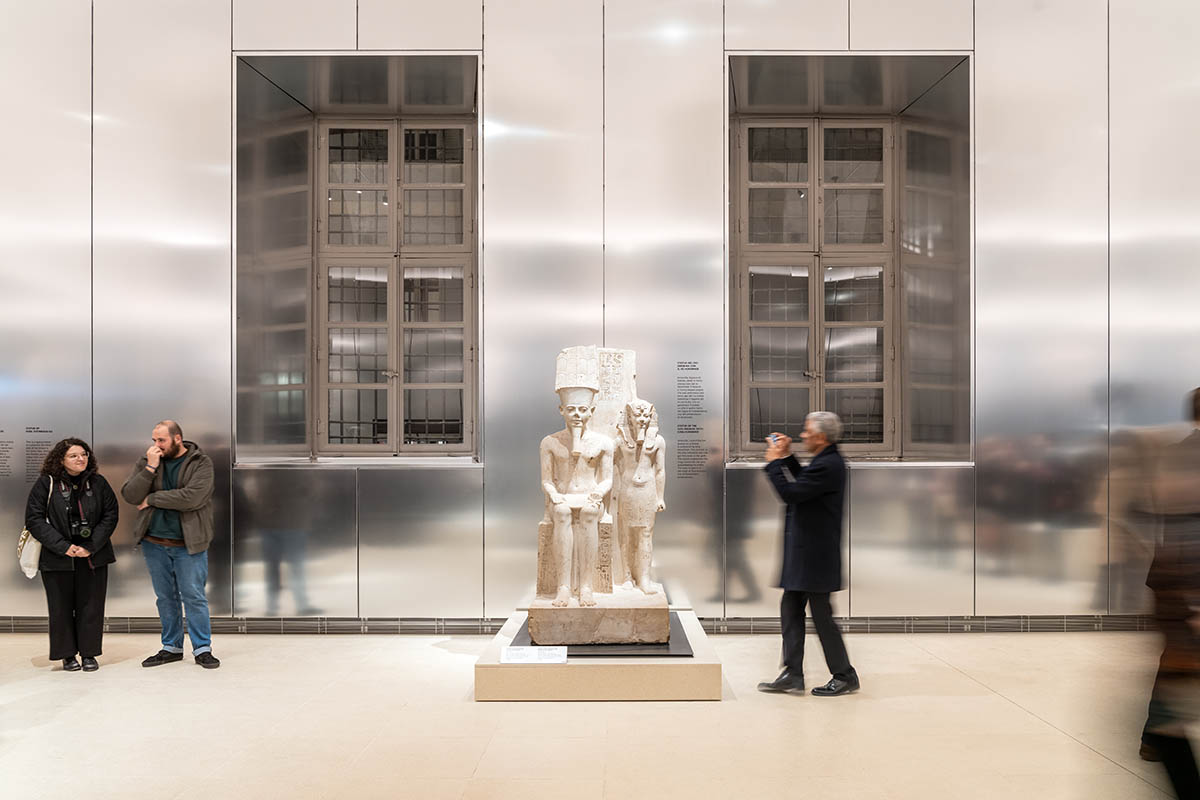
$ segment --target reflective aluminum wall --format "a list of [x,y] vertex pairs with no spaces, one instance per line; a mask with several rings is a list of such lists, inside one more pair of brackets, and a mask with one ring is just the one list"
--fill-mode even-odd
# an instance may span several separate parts
[[[213,614],[229,614],[232,608],[229,498],[231,453],[231,194],[232,76],[229,52],[230,14],[229,4],[112,0],[96,3],[94,71],[94,380],[95,437],[99,456],[118,489],[139,455],[145,454],[153,424],[167,416],[180,422],[186,439],[193,440],[212,457],[216,469],[215,540],[209,551],[209,598]],[[119,559],[111,574],[107,610],[111,615],[155,615],[154,595],[141,556],[129,550],[133,509],[123,504],[122,523],[115,537]],[[171,36],[161,36],[163,19],[171,19]]]
[[[666,511],[658,515],[655,530],[655,568],[674,603],[691,603],[702,616],[721,616],[721,539],[725,377],[723,315],[723,160],[712,157],[723,150],[724,99],[721,48],[721,4],[715,0],[672,0],[650,4],[633,0],[607,0],[604,15],[604,345],[638,351],[638,394],[656,404],[662,431],[668,442]],[[644,92],[645,76],[652,75],[661,92]]]
[[1200,171],[1200,159],[1192,146],[1161,148],[1150,143],[1171,141],[1180,131],[1195,131],[1200,123],[1200,55],[1194,45],[1200,35],[1200,6],[1183,0],[1161,4],[1149,15],[1144,5],[1128,0],[1114,0],[1110,5],[1111,323],[1111,489],[1109,502],[1111,571],[1110,604],[1112,613],[1131,613],[1147,609],[1144,581],[1152,549],[1154,531],[1141,510],[1146,501],[1146,456],[1189,433],[1184,408],[1187,393],[1200,385],[1200,328],[1197,324],[1196,300],[1200,295],[1200,232],[1196,225],[1200,202],[1193,188]]
[[[0,528],[13,543],[23,524],[26,499],[48,449],[65,436],[79,436],[91,442],[91,266],[90,261],[91,3],[77,0],[56,0],[39,4],[20,4],[7,8],[0,32],[0,88],[13,109],[22,109],[22,119],[0,126],[0,143],[9,157],[5,170],[5,191],[0,193],[0,390]],[[40,579],[27,580],[9,556],[0,571],[0,615],[44,615],[46,606]],[[121,471],[107,463],[103,472],[112,479]],[[53,37],[29,34],[46,30],[54,19]]]
[[542,437],[563,427],[553,386],[556,353],[565,346],[604,343],[603,266],[603,4],[598,0],[565,4],[556,0],[533,1],[490,5],[485,10],[482,194],[482,457],[485,464],[485,580],[484,609],[487,616],[504,617],[532,591],[536,576],[537,525],[543,514],[537,448]]
[[977,614],[1045,614],[1105,612],[1107,535],[1102,511],[1106,495],[1108,361],[1107,356],[1107,23],[1104,5],[1086,0],[1045,3],[1038,0],[990,0],[976,3],[975,129],[976,133]]

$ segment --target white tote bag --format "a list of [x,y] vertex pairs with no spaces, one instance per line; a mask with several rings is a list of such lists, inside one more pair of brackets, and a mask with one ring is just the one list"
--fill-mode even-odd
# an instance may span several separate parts
[[[21,569],[27,578],[31,579],[35,577],[39,568],[40,557],[42,550],[42,543],[33,536],[27,528],[22,530],[18,541],[17,548],[18,557]],[[48,515],[54,481],[51,477],[47,500],[47,523],[49,524]]]

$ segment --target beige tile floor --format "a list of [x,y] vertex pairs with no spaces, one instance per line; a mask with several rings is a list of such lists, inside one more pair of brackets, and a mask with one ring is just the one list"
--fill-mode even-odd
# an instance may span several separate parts
[[[63,673],[45,658],[45,635],[0,634],[0,798],[182,798],[503,798],[573,800],[608,798],[778,798],[891,800],[944,798],[1136,800],[1171,796],[1161,766],[1139,761],[1136,748],[1156,656],[1153,635],[1079,632],[1067,634],[863,635],[848,636],[848,647],[865,684],[859,695],[828,699],[758,694],[754,683],[775,673],[780,641],[774,636],[717,636],[713,640],[725,666],[725,696],[720,703],[473,703],[471,670],[487,636],[219,636],[214,646],[224,665],[213,673],[186,661],[147,670],[138,661],[158,648],[154,635],[108,635],[99,673]],[[815,638],[811,636],[806,675],[811,685],[827,679]]]

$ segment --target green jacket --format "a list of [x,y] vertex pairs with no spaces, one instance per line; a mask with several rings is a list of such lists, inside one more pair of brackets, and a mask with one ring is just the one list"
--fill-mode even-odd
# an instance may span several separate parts
[[184,541],[190,555],[206,551],[214,537],[212,503],[214,487],[214,472],[211,460],[193,441],[183,441],[187,452],[179,473],[176,489],[162,490],[162,468],[153,473],[147,470],[147,459],[142,456],[121,488],[121,494],[125,501],[136,506],[146,500],[148,507],[139,511],[134,526],[135,544],[140,544],[148,529],[154,508],[171,509],[179,512]]

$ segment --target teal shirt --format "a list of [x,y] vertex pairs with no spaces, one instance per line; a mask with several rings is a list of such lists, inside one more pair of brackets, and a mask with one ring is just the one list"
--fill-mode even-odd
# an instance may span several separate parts
[[[183,540],[183,534],[179,512],[171,509],[154,508],[150,524],[147,533],[158,538],[174,539]],[[169,490],[176,489],[181,466],[186,457],[186,454],[174,459],[163,459],[160,464],[163,471],[162,489]]]

